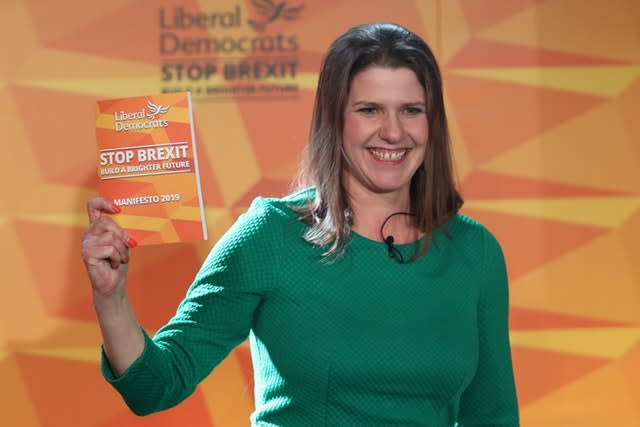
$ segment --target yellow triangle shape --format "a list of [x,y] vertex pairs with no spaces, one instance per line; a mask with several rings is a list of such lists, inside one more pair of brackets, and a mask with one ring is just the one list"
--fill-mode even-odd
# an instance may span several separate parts
[[171,212],[169,218],[173,220],[200,221],[201,217],[201,212],[199,207],[187,206],[180,206],[176,210]]
[[157,77],[147,77],[145,78],[96,79],[61,79],[39,80],[25,80],[16,82],[22,85],[37,88],[51,89],[84,95],[104,97],[104,94],[108,94],[109,98],[128,97],[134,94],[149,94],[160,93],[162,89],[162,85],[160,81]]
[[32,348],[22,352],[33,355],[43,356],[55,358],[85,362],[100,363],[100,348],[97,346],[92,346],[88,347],[69,347],[61,348],[57,347],[45,348]]
[[315,91],[317,87],[318,81],[319,73],[301,73],[297,75],[296,81],[298,85],[301,89],[306,89]]
[[637,194],[640,187],[640,174],[638,174],[638,147],[627,120],[621,111],[626,111],[626,107],[617,104],[619,98],[612,102],[607,102],[544,132],[538,134],[529,141],[514,147],[477,167],[486,171],[547,180],[590,187]]
[[229,210],[225,208],[211,207],[207,207],[205,210],[205,216],[207,224],[211,226],[219,221],[223,219],[227,221],[232,221],[229,214]]
[[438,32],[439,37],[438,41],[440,52],[440,57],[445,63],[452,58],[463,48],[469,43],[471,36],[467,20],[461,2],[448,2],[442,2],[436,7],[440,10],[436,13],[441,14],[442,18],[436,25],[439,25]]
[[[253,406],[253,402],[251,398],[251,394],[247,392],[247,384],[244,379],[242,368],[237,357],[232,353],[229,357],[225,358],[216,368],[214,374],[205,379],[201,384],[199,388],[210,412],[210,414],[216,425],[225,426],[238,425],[242,425],[246,422],[245,415],[251,413]],[[219,408],[234,408],[234,411],[220,411]]]
[[[37,88],[51,89],[92,96],[104,96],[101,94],[108,94],[109,98],[128,97],[134,94],[150,94],[161,93],[164,85],[157,77],[144,77],[140,78],[98,79],[59,79],[37,80],[23,80],[16,82],[22,85]],[[276,79],[272,79],[269,83],[276,84],[297,84],[300,89],[316,90],[318,78],[318,73],[299,73],[293,82],[283,83]],[[209,84],[221,86],[227,83],[222,76],[212,76],[208,81]]]
[[[8,186],[7,191],[15,191],[15,194],[10,194],[20,200],[20,203],[12,207],[12,217],[29,218],[42,222],[60,223],[62,225],[85,225],[88,223],[86,214],[84,211],[84,204],[81,205],[81,213],[78,213],[78,201],[86,202],[97,195],[96,191],[92,189],[85,189],[70,185],[49,182],[38,176],[32,181],[25,182],[23,179],[20,186]],[[25,188],[33,187],[38,189],[38,197],[30,199],[24,197],[20,198]],[[42,214],[42,205],[56,206],[59,207],[59,212],[55,212]],[[50,216],[54,219],[51,221],[46,221]],[[96,169],[97,167],[97,153],[96,155]],[[30,163],[34,160],[28,160]],[[37,168],[33,169],[38,172]]]
[[29,221],[37,222],[41,223],[75,227],[78,226],[84,227],[88,225],[88,222],[86,214],[24,214],[19,216],[19,218]]
[[[19,217],[25,220],[50,224],[70,226],[80,226],[84,227],[88,225],[86,215],[76,214],[77,215],[63,214],[26,214]],[[121,227],[128,228],[151,231],[160,231],[170,219],[153,217],[118,214],[117,221]],[[197,218],[199,221],[199,213]]]
[[[233,183],[233,185],[220,185],[220,189],[225,205],[231,206],[259,181],[261,177],[261,168],[258,162],[248,131],[237,104],[201,103],[196,111],[196,118],[201,134],[214,136],[221,135],[221,123],[225,123],[224,132],[226,140],[233,141],[233,144],[209,144],[205,153],[208,157],[203,161],[208,161],[217,183]],[[237,167],[236,159],[243,159],[241,168]],[[217,120],[210,120],[213,116]]]
[[458,75],[521,84],[529,86],[562,90],[598,96],[611,97],[617,96],[636,79],[640,76],[640,66],[575,66],[571,67],[493,68],[454,69],[449,72]]
[[443,58],[442,38],[442,30],[440,26],[442,25],[442,20],[440,19],[442,15],[442,8],[441,0],[423,0],[414,2],[419,19],[423,24],[423,28],[433,29],[428,35],[431,47],[437,58]]
[[455,175],[458,182],[460,182],[474,169],[473,161],[469,152],[468,144],[465,137],[460,129],[460,125],[456,110],[453,106],[449,97],[445,96],[445,107],[447,111],[449,129],[452,143],[451,149],[453,153]]
[[499,200],[471,200],[465,201],[465,206],[483,210],[520,215],[531,217],[609,228],[616,228],[626,221],[640,206],[640,196],[618,197],[613,197],[549,198],[535,199]]
[[495,24],[475,36],[481,39],[500,41],[508,44],[526,46],[601,58],[608,58],[636,64],[640,58],[640,39],[637,34],[637,13],[635,7],[637,2],[623,1],[610,8],[606,2],[586,1],[579,3],[579,9],[568,8],[568,3],[561,1],[539,1],[530,7]]
[[[121,214],[117,214],[117,223],[123,228],[128,229],[133,229],[160,232],[169,224],[170,219],[166,218],[162,218]],[[122,208],[126,210],[126,207]]]
[[80,53],[34,46],[20,68],[20,78],[27,81],[32,80],[72,80],[89,76],[116,76],[125,75],[129,77],[141,77],[157,75],[158,66],[156,64],[142,63],[134,61],[108,57],[87,53]]
[[591,328],[569,329],[553,329],[526,331],[512,331],[510,335],[512,345],[531,348],[584,355],[584,356],[599,357],[609,359],[617,359],[626,353],[640,338],[640,327],[621,327],[619,328]]
[[2,362],[8,357],[9,353],[10,352],[0,352],[0,362]]

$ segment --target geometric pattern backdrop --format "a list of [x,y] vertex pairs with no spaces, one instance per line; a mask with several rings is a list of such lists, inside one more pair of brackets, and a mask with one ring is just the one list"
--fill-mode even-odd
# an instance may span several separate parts
[[131,298],[142,324],[152,333],[171,315],[212,244],[257,195],[283,195],[287,190],[306,141],[319,63],[331,40],[349,27],[365,21],[391,20],[406,25],[425,37],[441,61],[458,177],[466,200],[463,212],[486,224],[500,240],[507,258],[511,293],[511,340],[523,426],[640,426],[640,174],[640,6],[636,0],[484,0],[404,0],[400,2],[344,0],[237,1],[114,0],[108,2],[11,0],[0,3],[0,124],[3,132],[0,204],[0,255],[4,277],[0,292],[0,425],[29,427],[98,426],[245,426],[253,405],[249,348],[243,343],[202,383],[193,396],[172,410],[142,418],[132,415],[99,373],[100,337],[79,252],[80,237],[87,224],[84,203],[97,193],[94,100],[189,88],[193,94],[202,183],[210,241],[134,248],[129,278]]

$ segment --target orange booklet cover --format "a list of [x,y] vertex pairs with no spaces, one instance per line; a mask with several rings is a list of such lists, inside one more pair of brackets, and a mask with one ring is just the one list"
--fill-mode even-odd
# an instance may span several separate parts
[[96,101],[96,134],[98,153],[99,194],[113,201],[121,207],[121,213],[112,217],[141,245],[145,245],[207,239],[207,231],[199,173],[192,108],[190,93],[169,93],[158,95]]

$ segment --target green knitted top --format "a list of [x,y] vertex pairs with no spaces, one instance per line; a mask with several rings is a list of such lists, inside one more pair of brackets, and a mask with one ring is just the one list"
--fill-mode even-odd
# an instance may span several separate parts
[[[426,426],[430,427],[473,426],[510,427],[519,425],[508,334],[508,291],[504,259],[498,243],[483,226],[459,214],[447,223],[449,237],[439,229],[426,256],[401,265],[390,258],[385,244],[351,233],[344,257],[330,264],[321,259],[322,248],[315,247],[302,239],[306,227],[290,207],[310,193],[300,192],[283,199],[256,198],[249,209],[215,245],[174,316],[151,340],[145,333],[145,351],[122,376],[115,378],[103,354],[103,373],[136,414],[146,414],[176,405],[192,393],[197,385],[237,345],[249,336],[254,369],[256,410],[250,418],[253,426],[348,426]],[[407,260],[415,249],[413,244],[398,246]]]

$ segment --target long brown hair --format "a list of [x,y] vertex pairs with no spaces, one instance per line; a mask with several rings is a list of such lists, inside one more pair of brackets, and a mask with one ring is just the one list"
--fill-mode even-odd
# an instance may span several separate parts
[[324,255],[342,255],[349,237],[351,222],[349,201],[342,180],[342,173],[345,161],[343,146],[344,111],[353,77],[359,72],[370,66],[375,65],[397,68],[402,67],[412,70],[425,91],[429,135],[424,161],[412,178],[410,188],[411,210],[415,215],[415,226],[425,234],[424,244],[414,257],[422,256],[428,250],[434,230],[438,227],[444,227],[447,220],[456,214],[464,202],[455,185],[450,146],[450,139],[444,105],[441,76],[437,62],[431,50],[420,37],[400,25],[389,23],[372,23],[352,28],[333,42],[323,62],[320,73],[311,125],[310,138],[298,176],[297,183],[298,188],[315,187],[315,197],[297,209],[301,212],[301,219],[310,225],[304,237],[310,243],[327,248]]

